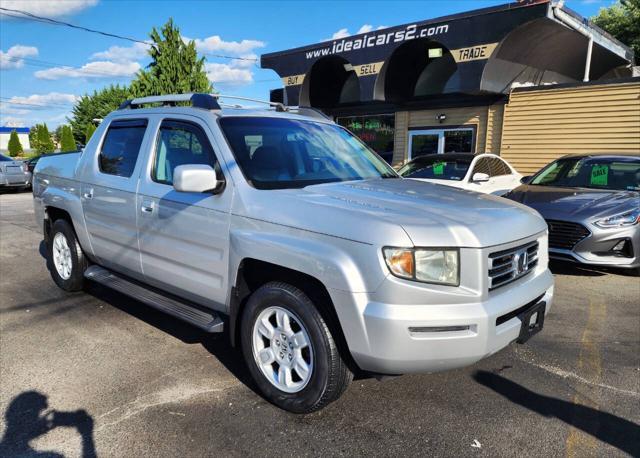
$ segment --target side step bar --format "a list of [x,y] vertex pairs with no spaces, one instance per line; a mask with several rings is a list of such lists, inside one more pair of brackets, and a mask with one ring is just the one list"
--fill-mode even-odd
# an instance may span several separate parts
[[207,332],[214,333],[223,332],[224,324],[221,318],[214,311],[170,297],[166,296],[147,286],[141,284],[102,267],[93,264],[84,273],[85,278],[101,284],[175,317],[191,324]]

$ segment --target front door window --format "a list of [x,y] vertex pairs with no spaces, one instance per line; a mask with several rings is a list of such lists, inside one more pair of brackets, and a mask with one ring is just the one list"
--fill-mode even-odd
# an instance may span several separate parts
[[419,156],[430,154],[453,153],[474,153],[474,130],[471,128],[458,128],[456,129],[439,129],[417,130],[409,131],[409,160]]

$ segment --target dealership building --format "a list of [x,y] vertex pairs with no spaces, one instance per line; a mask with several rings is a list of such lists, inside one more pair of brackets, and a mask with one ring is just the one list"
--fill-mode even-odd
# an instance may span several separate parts
[[261,67],[275,70],[283,80],[283,88],[271,91],[271,101],[320,109],[356,134],[390,162],[398,164],[422,154],[450,152],[498,153],[523,173],[530,173],[563,154],[594,152],[640,153],[640,76],[630,49],[559,2],[535,0],[518,2],[384,29],[261,56]]

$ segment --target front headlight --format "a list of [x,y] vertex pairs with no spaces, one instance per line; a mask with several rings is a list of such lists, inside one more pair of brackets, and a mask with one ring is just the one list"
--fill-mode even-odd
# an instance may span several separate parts
[[616,215],[596,221],[594,224],[602,228],[612,228],[625,227],[635,225],[640,222],[640,209],[630,211]]
[[400,278],[427,283],[431,283],[448,285],[459,286],[459,251],[455,249],[423,248],[414,248],[416,249],[387,247],[383,249],[384,257],[387,265],[392,274]]

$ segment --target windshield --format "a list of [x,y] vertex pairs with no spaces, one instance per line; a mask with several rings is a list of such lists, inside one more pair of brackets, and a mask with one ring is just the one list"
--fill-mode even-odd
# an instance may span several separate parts
[[546,186],[569,187],[577,187],[613,190],[640,190],[640,158],[636,157],[620,158],[602,157],[565,158],[555,161],[535,175],[530,184]]
[[395,171],[358,139],[340,126],[309,121],[278,118],[254,117],[228,117],[220,119],[220,124],[238,164],[248,181],[258,189],[300,188],[312,184],[379,178],[397,178]]
[[14,160],[10,158],[0,154],[0,162],[3,162],[12,161]]
[[438,157],[428,158],[419,158],[410,162],[400,169],[399,174],[406,178],[422,178],[461,181],[465,176],[474,157],[472,156],[468,158],[461,157],[451,158],[442,158]]

